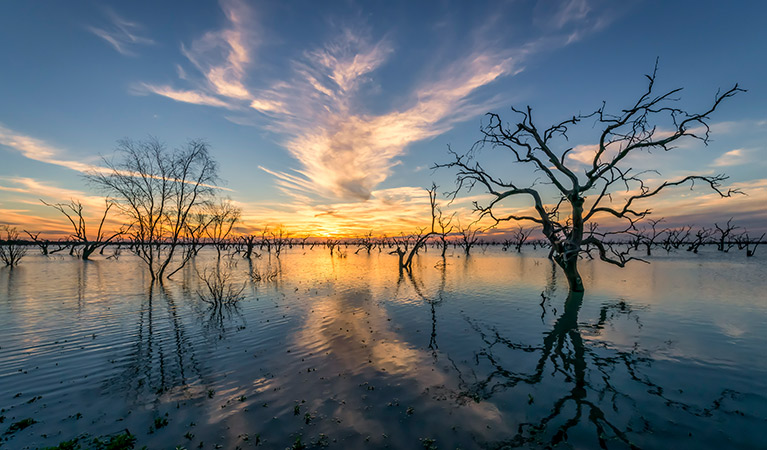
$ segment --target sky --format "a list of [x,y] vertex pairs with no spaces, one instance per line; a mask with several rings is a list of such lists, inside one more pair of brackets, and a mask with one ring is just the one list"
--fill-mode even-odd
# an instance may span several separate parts
[[[645,90],[648,75],[658,59],[657,92],[684,87],[674,105],[696,112],[709,108],[717,91],[738,84],[748,91],[725,101],[711,116],[711,142],[683,141],[671,152],[641,153],[625,162],[635,170],[657,170],[646,177],[651,184],[696,175],[727,174],[726,186],[740,189],[746,194],[723,200],[705,188],[678,187],[644,205],[669,226],[692,224],[710,227],[733,217],[735,223],[751,231],[767,231],[767,60],[765,56],[767,3],[750,1],[554,1],[420,2],[316,1],[260,2],[242,0],[141,2],[44,1],[0,3],[0,222],[55,238],[69,234],[65,217],[44,204],[81,200],[91,221],[101,214],[105,199],[82,176],[113,154],[119,139],[156,137],[171,149],[198,137],[209,144],[223,180],[219,193],[242,208],[241,233],[282,224],[297,235],[336,236],[410,232],[429,223],[427,187],[437,183],[441,208],[470,224],[472,200],[487,204],[489,197],[480,189],[462,193],[452,202],[443,194],[455,188],[455,171],[431,168],[450,161],[447,147],[464,154],[479,137],[484,114],[491,111],[513,121],[510,107],[532,107],[540,129],[604,105],[612,112],[630,106]],[[585,121],[559,146],[575,149],[566,162],[582,172],[599,129],[593,121]],[[486,148],[477,158],[502,179],[533,180],[539,176],[498,151]],[[517,199],[503,206],[505,211],[526,211],[530,204]]]

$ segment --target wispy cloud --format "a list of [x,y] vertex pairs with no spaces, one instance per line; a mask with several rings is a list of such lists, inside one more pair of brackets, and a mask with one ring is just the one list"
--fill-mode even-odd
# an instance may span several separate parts
[[[301,166],[292,170],[266,170],[276,177],[279,188],[293,196],[305,196],[323,199],[358,201],[371,199],[376,188],[389,177],[411,144],[433,138],[449,130],[459,122],[467,120],[501,103],[501,99],[481,97],[482,88],[522,70],[522,63],[530,54],[567,44],[574,28],[584,34],[595,25],[583,20],[592,13],[588,3],[572,1],[556,11],[558,16],[546,35],[512,48],[503,45],[485,29],[476,32],[476,44],[440,65],[440,69],[425,75],[388,110],[373,112],[367,105],[376,88],[376,73],[395,56],[397,49],[388,38],[372,39],[361,24],[344,29],[328,42],[305,50],[291,61],[289,74],[261,89],[248,84],[248,78],[260,40],[254,11],[242,1],[223,1],[222,6],[227,22],[221,29],[207,32],[189,45],[182,45],[181,51],[200,75],[196,78],[182,68],[178,71],[183,82],[194,85],[192,91],[143,82],[139,88],[145,93],[154,93],[177,101],[225,108],[237,112],[226,118],[238,124],[257,124],[281,136],[283,145]],[[258,120],[251,119],[248,111],[259,113]]]
[[563,3],[559,10],[554,13],[551,19],[552,23],[558,28],[562,28],[569,23],[581,21],[586,18],[591,10],[588,0],[571,0]]
[[228,26],[221,30],[208,32],[192,43],[189,47],[182,45],[182,52],[205,77],[209,87],[217,94],[226,97],[237,99],[250,99],[251,95],[244,81],[246,70],[251,62],[252,52],[256,44],[255,23],[252,10],[241,0],[229,0],[222,2],[222,9],[228,21]]
[[189,45],[182,44],[181,52],[202,76],[202,80],[193,80],[182,66],[176,65],[179,79],[196,84],[195,89],[180,89],[167,85],[148,83],[138,83],[132,87],[132,93],[139,95],[153,93],[179,102],[225,108],[231,110],[252,108],[267,111],[282,111],[278,102],[255,98],[245,84],[246,71],[252,62],[252,55],[258,43],[253,11],[241,0],[227,0],[220,2],[228,24],[221,30],[207,32]]
[[63,156],[66,152],[50,145],[43,141],[14,131],[7,128],[0,124],[0,145],[16,150],[26,157],[33,160],[65,167],[69,169],[81,172],[89,172],[97,167],[90,164],[77,161],[65,159]]
[[[102,166],[64,159],[62,155],[66,153],[65,151],[47,144],[42,140],[21,134],[7,128],[0,124],[0,146],[4,146],[16,150],[25,157],[33,160],[49,164],[57,165],[72,170],[88,174],[99,172],[112,172],[109,168]],[[233,192],[232,189],[220,186],[204,185],[219,190]],[[124,175],[136,176],[136,173],[123,171],[118,172]],[[193,181],[189,181],[186,183],[193,183]]]
[[[334,83],[317,83],[317,78],[311,76],[296,80],[293,85],[309,97],[316,99],[313,109],[302,119],[315,125],[303,128],[286,142],[286,147],[304,168],[298,172],[313,184],[312,189],[325,195],[360,200],[368,199],[373,189],[387,178],[408,145],[436,136],[450,129],[455,123],[478,114],[477,104],[470,102],[469,96],[479,88],[512,71],[514,66],[511,56],[477,53],[456,62],[446,70],[440,78],[426,82],[410,96],[410,106],[379,115],[369,114],[354,108],[357,93],[356,86],[365,81],[358,79],[366,73],[361,67],[371,70],[384,62],[385,55],[380,44],[361,49],[352,57],[327,57],[320,60],[324,65],[318,67],[317,60],[305,62],[316,71],[327,70],[323,78]],[[285,132],[290,133],[293,121],[281,123]],[[359,66],[360,59],[366,62]]]
[[48,202],[67,202],[74,199],[81,201],[86,206],[104,206],[104,197],[90,195],[82,191],[60,187],[48,182],[29,177],[0,177],[0,191],[3,191],[17,194],[21,194],[32,197],[33,204],[39,204],[38,199],[42,198]]
[[187,90],[178,90],[166,85],[155,85],[144,83],[134,85],[131,92],[137,95],[156,94],[181,102],[194,104],[228,108],[232,108],[232,105],[218,98],[199,91]]
[[741,148],[735,149],[726,152],[714,160],[712,165],[715,167],[723,167],[741,165],[749,162],[750,150]]
[[121,54],[127,56],[137,56],[132,47],[140,45],[154,45],[153,40],[140,34],[143,28],[140,24],[128,20],[120,16],[113,10],[107,9],[106,14],[109,19],[110,23],[106,28],[91,26],[87,27],[88,30],[105,41]]

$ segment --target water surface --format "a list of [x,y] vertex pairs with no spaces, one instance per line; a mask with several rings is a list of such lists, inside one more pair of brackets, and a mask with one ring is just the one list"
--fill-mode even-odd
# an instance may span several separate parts
[[[494,247],[466,257],[459,251],[449,252],[444,264],[434,248],[417,259],[411,276],[397,272],[395,255],[346,249],[346,257],[331,256],[326,248],[294,248],[277,257],[233,258],[231,282],[246,287],[236,308],[214,308],[200,299],[199,271],[215,266],[215,252],[206,250],[172,280],[152,285],[139,260],[131,255],[85,262],[62,256],[28,255],[16,269],[0,269],[0,367],[1,447],[34,449],[84,435],[99,436],[130,430],[148,448],[289,447],[297,443],[335,448],[543,448],[557,444],[565,448],[762,448],[767,416],[767,302],[764,258],[704,250],[701,254],[658,252],[650,264],[636,263],[625,269],[583,260],[582,273],[588,291],[583,298],[568,297],[565,279],[541,251],[505,252]],[[253,282],[247,274],[254,269],[278,274],[272,281]],[[21,431],[5,433],[12,423],[32,417],[37,423]]]

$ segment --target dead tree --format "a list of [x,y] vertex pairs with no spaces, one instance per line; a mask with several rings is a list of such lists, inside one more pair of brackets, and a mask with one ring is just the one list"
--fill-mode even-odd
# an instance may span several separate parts
[[259,248],[262,250],[266,248],[267,255],[271,253],[271,249],[272,243],[270,239],[268,226],[265,226],[262,231],[261,235],[261,239]]
[[204,229],[209,241],[213,244],[216,249],[218,259],[221,259],[221,250],[226,244],[235,224],[240,220],[241,214],[241,210],[232,204],[231,200],[223,199],[221,201],[210,205],[208,209],[210,219],[209,223]]
[[735,245],[732,241],[733,232],[739,228],[739,227],[732,225],[732,218],[730,218],[725,225],[720,227],[718,223],[715,223],[715,227],[714,234],[717,235],[717,251],[727,252]]
[[403,233],[398,237],[389,239],[385,236],[382,237],[381,244],[382,247],[388,245],[389,248],[394,248],[389,254],[398,254],[398,267],[401,273],[404,270],[410,272],[413,259],[420,249],[424,247],[429,238],[437,234],[436,225],[441,216],[441,212],[436,203],[436,195],[437,187],[433,183],[431,188],[426,190],[429,196],[431,212],[431,226],[419,228],[414,234],[410,235]]
[[[734,237],[734,239],[737,245],[739,250],[746,249],[746,257],[753,257],[758,246],[762,242],[764,238],[767,233],[763,233],[760,237],[755,240],[751,240],[749,234],[745,231]],[[753,244],[753,247],[750,246]]]
[[695,234],[695,238],[690,244],[686,250],[697,254],[700,247],[708,242],[709,239],[712,234],[711,230],[706,228],[702,228],[697,230]]
[[[130,220],[128,233],[134,244],[134,252],[145,262],[152,280],[162,279],[166,274],[182,241],[190,216],[199,208],[213,198],[218,177],[216,164],[209,153],[207,144],[199,140],[191,140],[184,146],[171,152],[155,138],[144,141],[121,140],[118,144],[116,159],[104,159],[106,169],[92,172],[88,177],[90,181],[99,187],[112,198],[118,207]],[[181,260],[178,269],[185,264],[187,260]]]
[[[578,269],[578,259],[586,246],[597,248],[601,260],[622,267],[634,257],[628,256],[617,258],[609,253],[610,243],[602,233],[589,232],[586,225],[602,216],[611,216],[624,220],[626,232],[635,229],[634,224],[647,216],[652,211],[637,204],[675,186],[700,184],[707,186],[722,197],[728,197],[739,191],[721,188],[726,175],[691,175],[650,186],[643,179],[647,172],[636,172],[627,165],[627,157],[643,151],[659,150],[668,151],[683,137],[696,138],[708,144],[710,115],[727,99],[744,90],[737,86],[716,94],[712,105],[701,112],[691,113],[674,105],[681,87],[658,95],[654,91],[658,62],[648,77],[648,87],[635,103],[613,114],[608,112],[605,103],[595,111],[586,115],[576,115],[544,129],[538,128],[531,107],[522,110],[511,108],[517,117],[513,124],[505,123],[498,114],[488,113],[488,121],[481,129],[483,136],[466,154],[460,155],[450,150],[454,161],[434,166],[457,170],[456,188],[452,195],[479,186],[492,196],[488,204],[481,205],[477,202],[473,205],[482,218],[487,218],[497,224],[508,221],[532,222],[542,227],[542,233],[552,245],[554,259],[566,275],[571,291],[583,291],[584,287]],[[478,150],[484,147],[490,147],[504,151],[516,162],[542,174],[544,182],[557,192],[552,204],[545,202],[543,196],[546,192],[535,184],[521,181],[511,174],[501,177],[485,169],[476,159]],[[594,122],[600,131],[587,167],[582,174],[572,166],[574,160],[566,158],[574,148],[566,145],[569,130],[585,121]],[[520,197],[530,199],[533,212],[509,213],[503,211],[505,200]]]
[[0,225],[0,227],[2,242],[0,242],[0,260],[7,266],[12,268],[18,265],[22,258],[26,255],[27,249],[20,241],[17,229],[6,224]]
[[257,236],[253,235],[249,235],[245,236],[241,236],[240,239],[245,246],[245,251],[243,257],[249,259],[254,255],[258,258],[260,256],[256,253],[254,253],[254,250],[256,243]]
[[286,245],[290,246],[292,242],[291,235],[282,225],[279,225],[277,229],[271,232],[271,244],[274,248],[276,257],[279,257],[283,249]]
[[440,211],[436,203],[436,198],[437,186],[433,183],[431,188],[426,190],[429,196],[431,217],[431,224],[430,228],[423,227],[417,230],[416,234],[412,236],[412,247],[408,250],[408,245],[411,240],[410,237],[401,241],[405,243],[402,249],[398,240],[395,252],[399,255],[399,267],[400,271],[404,269],[409,272],[412,268],[412,262],[414,257],[417,253],[424,245],[431,236],[437,234],[435,227],[439,217]]
[[669,253],[672,248],[677,250],[686,243],[692,229],[692,226],[685,226],[678,228],[666,229],[666,235],[662,242],[663,248]]
[[472,247],[477,243],[479,239],[476,235],[481,232],[479,228],[472,228],[473,223],[465,227],[461,226],[460,221],[457,225],[457,231],[460,237],[458,243],[463,249],[466,256],[470,256],[470,252]]
[[41,239],[40,237],[41,231],[33,234],[25,229],[24,231],[40,249],[41,253],[45,256],[51,255],[66,249],[66,245],[62,245],[58,244],[56,249],[51,250],[49,248],[51,244],[51,241],[47,239]]
[[[183,238],[184,244],[182,254],[183,262],[176,271],[183,267],[188,260],[197,255],[202,245],[202,240],[206,231],[211,223],[212,219],[211,215],[207,213],[202,208],[198,208],[194,213],[190,214],[189,218],[185,226],[185,232]],[[172,276],[173,272],[168,275]]]
[[448,243],[447,237],[452,231],[454,227],[452,224],[452,221],[456,214],[453,214],[446,219],[440,210],[438,217],[437,224],[439,227],[438,235],[440,240],[441,252],[441,256],[444,260]]
[[364,237],[359,240],[359,248],[355,251],[355,255],[356,254],[363,249],[365,249],[369,255],[372,248],[376,245],[376,241],[373,237],[373,232],[371,229]]
[[79,200],[72,200],[67,204],[58,203],[56,204],[50,204],[42,200],[42,203],[55,209],[64,214],[71,224],[74,230],[71,238],[82,245],[82,251],[79,256],[83,260],[88,260],[93,253],[100,248],[104,247],[117,237],[124,234],[124,230],[120,229],[110,235],[103,230],[104,224],[110,210],[114,204],[109,201],[105,201],[105,208],[96,233],[95,240],[88,239],[87,233],[86,222],[83,214],[83,206]]
[[405,257],[411,244],[412,237],[402,233],[400,236],[389,239],[389,245],[394,249],[388,253],[391,254],[398,254],[398,267],[401,272],[404,267]]
[[534,230],[534,228],[527,229],[519,225],[516,230],[512,235],[512,242],[517,252],[520,253],[522,247],[528,239]]
[[648,219],[649,227],[646,227],[639,231],[630,233],[637,237],[640,244],[645,246],[646,256],[651,256],[652,248],[661,235],[667,232],[667,230],[658,230],[657,225],[664,219],[656,219],[658,220]]

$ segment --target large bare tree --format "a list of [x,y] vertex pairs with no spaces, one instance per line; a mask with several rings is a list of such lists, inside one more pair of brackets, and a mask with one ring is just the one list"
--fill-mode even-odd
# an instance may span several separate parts
[[[531,106],[523,110],[512,108],[517,117],[513,124],[504,122],[498,114],[487,113],[488,121],[481,129],[483,136],[464,156],[452,151],[453,161],[435,166],[457,169],[457,186],[453,196],[463,189],[470,190],[478,185],[492,195],[488,204],[473,203],[481,218],[492,220],[493,226],[505,221],[531,222],[542,227],[542,232],[552,245],[552,257],[565,273],[572,291],[584,291],[583,283],[578,271],[578,255],[591,249],[598,251],[601,260],[623,267],[632,257],[609,246],[618,231],[599,231],[595,218],[612,216],[623,221],[627,230],[634,229],[634,224],[649,215],[651,210],[637,204],[674,186],[703,184],[724,198],[738,191],[721,187],[726,175],[689,175],[650,186],[645,180],[647,172],[636,172],[628,165],[627,156],[643,151],[659,150],[668,151],[682,138],[689,137],[708,143],[710,115],[727,99],[744,90],[736,85],[728,90],[717,92],[711,105],[701,112],[693,113],[677,107],[679,88],[659,94],[654,92],[657,69],[657,62],[653,74],[647,75],[648,87],[634,104],[615,113],[608,113],[604,104],[591,114],[573,116],[544,129],[537,127]],[[543,185],[516,180],[511,173],[502,177],[487,170],[476,160],[478,149],[489,147],[502,150],[515,162],[542,174]],[[574,148],[567,145],[568,132],[583,122],[592,122],[600,132],[592,155],[584,172],[580,174],[567,156]],[[533,213],[508,213],[506,200],[520,197],[529,198]],[[548,191],[555,192],[548,204],[544,198]]]
[[[190,140],[183,146],[172,151],[154,137],[143,141],[126,139],[119,141],[115,157],[105,160],[106,169],[91,173],[88,178],[103,190],[130,219],[128,234],[134,242],[135,253],[146,263],[152,279],[162,279],[172,262],[176,250],[183,237],[188,222],[196,210],[207,205],[215,193],[215,185],[218,180],[216,163],[209,154],[208,145],[202,140]],[[188,260],[184,257],[179,264],[183,264]]]

